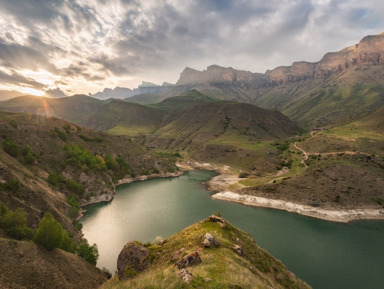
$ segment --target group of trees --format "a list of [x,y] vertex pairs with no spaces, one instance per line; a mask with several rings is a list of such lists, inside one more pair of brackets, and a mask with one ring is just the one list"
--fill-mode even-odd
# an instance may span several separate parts
[[47,182],[52,185],[61,189],[66,189],[70,192],[79,196],[82,196],[85,191],[85,186],[80,183],[76,182],[76,181],[71,179],[67,179],[63,176],[61,174],[55,173],[50,173],[48,176]]
[[68,144],[63,148],[66,152],[66,164],[71,165],[83,169],[91,169],[98,170],[102,171],[107,169],[107,168],[102,158],[92,154],[86,149],[83,146],[79,145]]
[[26,163],[31,164],[35,161],[36,157],[36,156],[28,145],[25,145],[20,149],[18,145],[12,140],[8,138],[3,142],[3,145],[4,151],[13,157],[18,157],[21,153],[21,155]]
[[50,213],[46,213],[39,223],[39,225],[35,233],[32,229],[27,226],[27,214],[23,209],[18,208],[12,212],[9,209],[4,203],[0,202],[0,226],[9,237],[19,240],[32,240],[36,243],[44,247],[48,250],[52,250],[58,248],[76,254],[91,264],[96,265],[99,254],[96,243],[90,246],[86,239],[81,239],[76,242],[73,242],[68,233],[56,219]]

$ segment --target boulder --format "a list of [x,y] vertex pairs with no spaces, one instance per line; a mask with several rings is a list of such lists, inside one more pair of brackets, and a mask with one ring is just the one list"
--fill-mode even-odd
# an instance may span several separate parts
[[120,253],[118,257],[117,264],[118,276],[120,280],[127,279],[134,276],[138,273],[144,271],[147,267],[149,263],[147,257],[150,251],[144,246],[137,242],[128,242],[124,247]]
[[188,283],[193,279],[193,275],[188,271],[186,269],[182,269],[178,274],[181,279],[182,280],[187,283]]
[[201,244],[202,247],[208,248],[212,245],[211,244],[207,239],[204,239],[204,240]]
[[198,253],[199,252],[194,251],[194,252],[189,253],[176,263],[176,266],[180,269],[187,268],[187,267],[195,265],[201,263],[202,261]]
[[220,246],[220,244],[211,234],[207,233],[206,233],[204,237],[206,241],[207,240],[208,240],[210,244],[215,246],[216,247]]
[[235,253],[242,257],[244,257],[244,253],[242,249],[239,245],[234,245],[233,247],[235,251]]
[[186,249],[182,248],[181,249],[173,253],[171,256],[170,262],[173,263],[177,262],[179,259],[180,261],[180,259],[182,255],[185,250]]

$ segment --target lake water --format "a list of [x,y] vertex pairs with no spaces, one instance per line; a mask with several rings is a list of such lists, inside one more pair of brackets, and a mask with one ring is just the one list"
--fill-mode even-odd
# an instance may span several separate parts
[[154,240],[156,236],[168,237],[188,226],[209,216],[215,211],[220,211],[225,218],[234,225],[251,234],[258,244],[284,263],[289,269],[315,289],[384,289],[384,221],[361,221],[344,224],[328,222],[282,211],[252,207],[234,203],[211,199],[210,194],[201,183],[215,176],[216,172],[195,170],[176,178],[154,179],[120,186],[113,201],[108,203],[87,206],[88,211],[81,220],[84,234],[91,244],[96,243],[99,249],[98,267],[105,267],[113,273],[116,269],[117,256],[128,241],[136,240],[144,242]]

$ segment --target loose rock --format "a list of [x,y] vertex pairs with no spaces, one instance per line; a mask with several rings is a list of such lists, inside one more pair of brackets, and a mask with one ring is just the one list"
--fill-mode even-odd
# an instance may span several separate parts
[[196,251],[189,253],[176,263],[177,267],[180,269],[188,267],[202,262],[202,261],[199,255]]
[[171,256],[170,262],[173,263],[177,262],[181,257],[183,253],[185,250],[185,248],[181,248],[181,249],[173,253]]
[[242,257],[244,257],[244,253],[242,249],[239,245],[234,245],[233,247],[236,253],[237,254]]
[[205,240],[201,243],[201,246],[208,248],[212,245],[211,244],[207,239],[203,239]]
[[188,283],[193,279],[193,275],[188,271],[186,269],[182,269],[178,274],[181,279],[182,280],[186,282],[187,283]]
[[210,242],[210,244],[211,244],[217,247],[221,245],[220,244],[211,234],[207,233],[206,233],[204,237],[204,238]]

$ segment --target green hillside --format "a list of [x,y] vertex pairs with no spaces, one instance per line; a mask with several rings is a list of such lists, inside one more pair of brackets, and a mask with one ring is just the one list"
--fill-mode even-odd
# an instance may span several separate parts
[[264,95],[255,101],[255,104],[262,107],[277,109],[281,111],[291,119],[303,127],[309,128],[325,126],[332,123],[338,123],[348,121],[355,119],[368,114],[384,105],[384,70],[382,66],[366,66],[362,67],[353,67],[324,80],[310,80],[290,83],[272,88]]
[[[145,244],[145,247],[137,242],[129,242],[119,255],[131,254],[133,260],[131,264],[120,263],[119,272],[120,277],[116,275],[110,280],[101,286],[102,289],[117,288],[165,288],[169,289],[176,288],[277,288],[311,288],[299,279],[295,275],[288,271],[284,265],[258,246],[250,235],[233,226],[225,220],[214,215],[204,220],[191,226],[163,241],[156,244]],[[187,256],[195,256],[196,264],[192,265],[186,264],[179,260],[190,258]],[[146,262],[144,261],[138,265],[140,259],[135,259],[139,254],[139,250],[147,253]],[[209,245],[203,245],[204,237],[208,232],[218,243],[205,241]],[[185,281],[190,275],[189,280]]]
[[150,105],[148,106],[155,108],[168,111],[182,111],[191,108],[195,105],[203,103],[215,102],[216,100],[212,98],[202,94],[196,90],[191,90],[181,95],[168,98],[158,103]]

